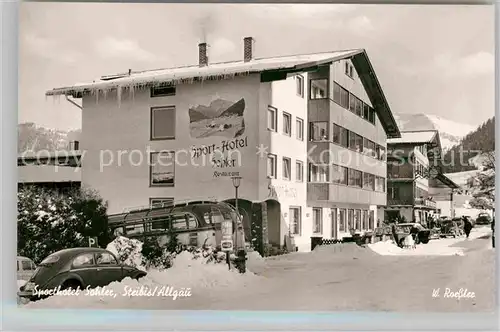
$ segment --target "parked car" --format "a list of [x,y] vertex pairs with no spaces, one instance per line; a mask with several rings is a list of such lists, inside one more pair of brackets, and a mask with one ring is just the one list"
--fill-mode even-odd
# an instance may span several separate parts
[[34,262],[30,259],[26,257],[21,256],[17,256],[17,280],[23,280],[25,281],[29,280],[34,273],[36,269],[36,266]]
[[418,223],[402,223],[396,225],[398,237],[399,241],[404,241],[404,237],[411,234],[415,234],[414,239],[416,244],[421,244],[419,243],[427,244],[430,239],[431,231]]
[[488,225],[490,224],[492,220],[489,214],[485,213],[480,213],[476,219],[476,220],[475,224],[480,225]]
[[18,296],[34,300],[46,297],[47,293],[40,297],[35,290],[45,293],[49,291],[57,289],[64,290],[69,289],[73,290],[100,287],[105,286],[114,281],[120,281],[127,277],[138,279],[144,277],[147,273],[131,266],[120,264],[114,254],[104,249],[87,247],[85,248],[77,248],[65,249],[57,252],[50,255],[42,261],[26,284],[20,288]]

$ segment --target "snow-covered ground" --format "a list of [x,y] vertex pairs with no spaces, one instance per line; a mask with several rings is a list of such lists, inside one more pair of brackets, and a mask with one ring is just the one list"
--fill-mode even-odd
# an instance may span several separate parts
[[[452,246],[465,240],[465,236],[454,238],[447,238],[432,240],[425,244],[418,244],[415,249],[404,249],[396,246],[392,240],[370,244],[367,246],[375,252],[381,255],[421,256],[451,256],[455,255],[462,256],[464,255],[464,248],[456,247]],[[488,227],[477,227],[472,230],[469,236],[469,240],[476,239],[491,234],[491,229]]]
[[[321,246],[309,253],[293,253],[285,255],[263,258],[256,252],[249,252],[246,274],[229,271],[226,264],[208,264],[202,259],[193,259],[192,254],[184,252],[176,257],[172,268],[162,271],[150,270],[148,276],[138,281],[128,279],[110,284],[106,288],[117,296],[105,296],[101,294],[90,296],[83,293],[78,296],[58,296],[22,305],[26,308],[160,309],[195,310],[401,310],[453,310],[464,309],[476,311],[491,307],[494,303],[493,295],[494,279],[491,274],[494,269],[494,252],[484,249],[490,246],[491,240],[478,240],[492,231],[487,227],[474,229],[468,242],[464,238],[435,240],[412,251],[396,252],[386,249],[385,253],[377,252],[377,244],[361,247],[351,243]],[[474,287],[478,299],[473,302],[458,304],[449,300],[429,302],[431,289],[445,285]],[[442,256],[453,250],[460,250],[465,256]],[[136,290],[138,296],[122,296],[127,289]],[[141,286],[143,291],[157,289],[156,295],[140,294]],[[380,252],[388,244],[378,244]],[[414,255],[411,259],[403,255]],[[159,295],[161,288],[165,292]],[[481,280],[480,284],[473,280]]]

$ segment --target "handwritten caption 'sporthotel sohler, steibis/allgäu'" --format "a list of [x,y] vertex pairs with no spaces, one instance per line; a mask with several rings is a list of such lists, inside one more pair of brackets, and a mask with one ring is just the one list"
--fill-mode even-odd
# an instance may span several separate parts
[[178,298],[191,296],[191,288],[181,288],[177,289],[171,286],[153,286],[155,287],[142,286],[138,287],[124,286],[122,292],[106,287],[107,286],[92,288],[89,286],[82,290],[80,289],[61,289],[61,287],[57,287],[53,289],[48,289],[40,290],[36,285],[32,292],[36,296],[78,296],[82,294],[86,296],[111,297],[116,298],[117,296],[134,297],[171,297],[173,301]]
[[449,288],[444,288],[444,292],[443,290],[442,292],[440,288],[435,288],[432,292],[432,297],[434,298],[438,298],[443,297],[441,298],[456,299],[472,299],[476,297],[475,293],[470,291],[466,288],[461,288],[457,290],[453,290]]

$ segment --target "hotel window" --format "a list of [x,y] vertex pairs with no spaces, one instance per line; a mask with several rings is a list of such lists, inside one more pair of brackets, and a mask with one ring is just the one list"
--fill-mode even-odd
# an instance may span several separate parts
[[335,124],[333,124],[332,141],[337,144],[340,144],[341,140],[341,127]]
[[350,186],[362,188],[362,172],[357,170],[351,169],[349,169],[348,178],[349,187]]
[[347,223],[348,221],[347,227],[348,227],[347,231],[349,232],[352,229],[354,229],[354,211],[353,209],[349,209],[348,212],[348,216]]
[[287,180],[291,180],[291,159],[289,158],[283,157],[282,161],[283,165],[283,173],[282,175],[283,179]]
[[351,131],[349,133],[349,145],[348,147],[353,150],[356,150],[356,145],[357,141],[356,138],[357,134]]
[[363,187],[364,189],[368,189],[374,191],[375,189],[375,175],[368,173],[364,172],[366,173],[363,173]]
[[323,99],[328,98],[328,80],[326,79],[312,79],[314,80],[310,80],[310,99]]
[[152,152],[150,155],[150,186],[168,186],[173,187],[175,182],[175,152],[171,151],[163,151],[161,152]]
[[311,122],[310,125],[310,140],[313,141],[327,141],[329,140],[328,129],[328,122]]
[[347,231],[346,226],[346,210],[344,209],[339,209],[339,232],[345,232]]
[[303,98],[304,96],[304,88],[303,77],[299,75],[297,75],[296,78],[296,91],[297,95]]
[[269,106],[268,109],[268,129],[272,131],[277,131],[277,109],[273,107]]
[[363,103],[360,99],[355,97],[355,112],[359,117],[363,117]]
[[376,191],[383,192],[385,192],[385,178],[383,177],[376,176]]
[[355,209],[355,230],[357,231],[361,231],[361,210],[357,209],[356,211]]
[[369,119],[370,107],[369,105],[365,104],[363,106],[363,117],[366,121],[367,120]]
[[303,141],[304,137],[304,120],[300,118],[296,118],[296,138],[301,141]]
[[349,63],[347,62],[345,62],[345,74],[348,75],[349,75]]
[[352,78],[353,78],[353,67],[354,66],[350,65],[349,70],[349,75],[348,76]]
[[349,109],[349,92],[345,89],[342,87],[341,86],[340,97],[340,105],[346,109]]
[[355,150],[358,152],[363,152],[363,137],[359,135],[355,134]]
[[289,210],[290,220],[289,224],[290,226],[290,230],[291,234],[298,235],[302,234],[301,233],[301,207],[290,207]]
[[348,185],[348,168],[338,165],[332,165],[332,172],[331,179],[332,177],[332,182],[337,184]]
[[150,117],[151,125],[150,140],[158,140],[175,139],[176,117],[176,113],[175,106],[167,106],[165,107],[155,107],[151,108],[151,113]]
[[329,165],[319,165],[309,164],[309,182],[329,182],[328,169]]
[[375,124],[375,113],[374,109],[371,109],[370,107],[369,114],[369,122],[372,122],[370,123]]
[[291,114],[284,112],[283,113],[283,134],[288,135],[286,136],[291,136],[291,124],[292,118]]
[[364,150],[365,154],[374,158],[376,158],[376,150],[375,148],[376,144],[372,141],[365,138],[364,141]]
[[276,155],[270,154],[268,154],[267,165],[267,176],[271,178],[276,178],[277,169],[276,160],[277,160]]
[[368,230],[370,229],[368,221],[368,212],[367,210],[363,210],[362,213],[362,221],[363,219],[362,225],[362,229],[364,230]]
[[376,158],[383,161],[386,161],[386,151],[384,147],[383,146],[377,145],[376,148]]
[[340,129],[341,133],[340,137],[341,141],[340,145],[345,148],[348,148],[349,146],[349,138],[350,134],[348,130],[342,127]]
[[349,93],[349,110],[353,113],[355,113],[356,105],[356,99],[357,99],[353,94]]
[[174,86],[167,86],[169,85],[165,86],[153,87],[150,89],[150,97],[152,98],[157,97],[174,96],[176,93],[176,87]]
[[174,198],[170,197],[166,198],[150,198],[150,207],[154,208],[161,207],[171,204],[174,202]]
[[375,229],[374,220],[374,212],[375,211],[371,210],[369,212],[369,229],[371,230]]
[[303,162],[301,161],[296,161],[296,181],[299,182],[303,182]]
[[313,208],[313,233],[322,233],[322,208]]

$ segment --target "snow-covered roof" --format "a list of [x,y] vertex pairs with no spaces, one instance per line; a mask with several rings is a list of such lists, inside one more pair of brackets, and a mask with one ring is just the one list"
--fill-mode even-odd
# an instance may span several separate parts
[[434,130],[430,131],[413,131],[401,132],[401,137],[399,138],[388,139],[386,144],[404,144],[429,143],[433,142],[437,135],[437,131]]
[[122,89],[132,89],[153,86],[168,83],[179,84],[199,81],[223,79],[257,73],[278,73],[282,74],[315,70],[319,66],[350,58],[376,112],[389,138],[400,137],[400,132],[370,61],[364,49],[355,49],[353,50],[333,51],[329,52],[264,58],[256,58],[249,61],[237,61],[217,63],[212,63],[205,66],[197,65],[136,72],[131,71],[126,74],[111,75],[101,78],[90,83],[57,88],[47,91],[45,95],[69,95],[80,99],[85,93],[106,92],[115,89],[121,94]]
[[215,78],[222,78],[226,75],[230,76],[262,72],[272,70],[298,69],[317,66],[321,64],[335,61],[351,57],[357,54],[364,52],[363,50],[348,50],[344,51],[338,51],[321,53],[265,58],[257,58],[250,61],[237,61],[214,63],[203,66],[198,65],[133,72],[129,74],[121,74],[113,75],[88,83],[79,83],[72,86],[53,89],[46,92],[47,95],[63,95],[74,94],[74,92],[82,92],[86,89],[93,90],[109,90],[121,87],[148,85],[152,85],[169,82],[176,83],[183,80],[189,80],[197,78],[207,80]]
[[18,167],[18,183],[43,183],[76,182],[81,182],[81,168],[77,167],[59,167],[51,165],[30,165],[26,166]]
[[79,150],[59,150],[55,151],[42,151],[36,152],[28,151],[18,154],[18,160],[24,160],[41,159],[45,159],[66,158],[64,157],[70,158],[70,157],[74,158],[78,158],[82,156],[83,152]]

